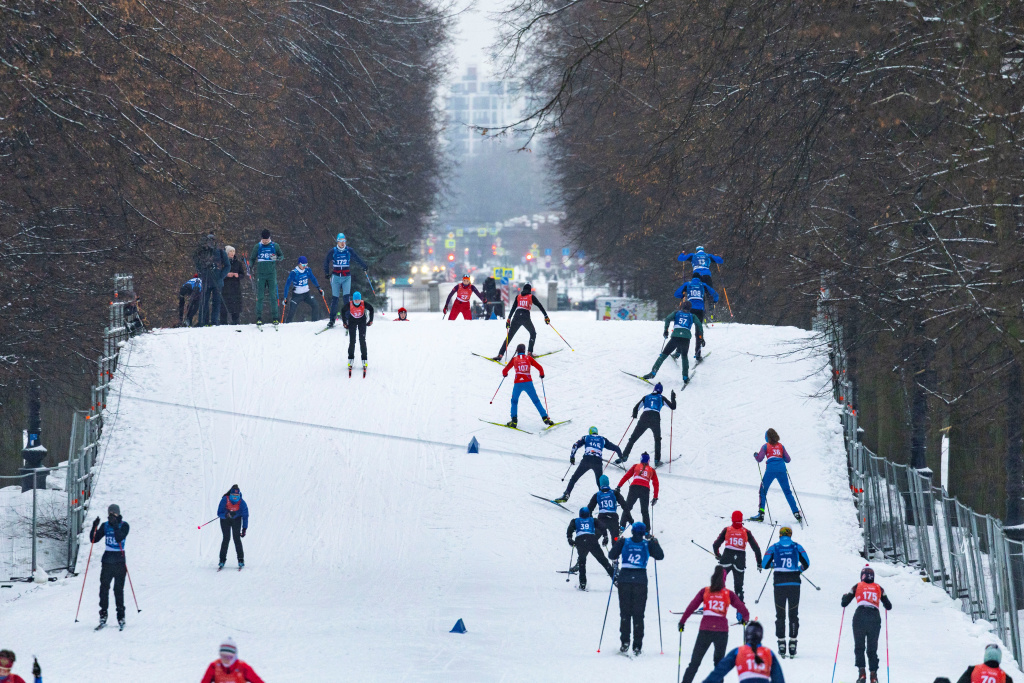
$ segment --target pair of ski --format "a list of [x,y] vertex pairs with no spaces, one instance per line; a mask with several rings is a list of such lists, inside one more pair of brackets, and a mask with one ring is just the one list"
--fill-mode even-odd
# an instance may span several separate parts
[[[362,377],[365,378],[366,376],[367,369],[367,365],[364,363],[362,370]],[[348,367],[348,377],[351,378],[352,376],[352,369],[353,369],[351,364],[349,364]]]
[[[694,366],[688,379],[691,381],[698,365],[707,357],[711,355],[711,351],[702,355],[701,359],[695,359]],[[620,371],[649,385],[653,385],[654,383],[644,377],[621,369]],[[680,390],[680,392],[690,385],[688,380]]]
[[[106,627],[107,623],[103,620],[94,630],[94,631],[98,631]],[[123,622],[118,624],[118,628],[119,632],[124,630],[124,626]]]
[[[499,423],[480,419],[481,422],[505,428],[533,436],[534,433],[503,423]],[[571,422],[573,420],[564,420],[566,421],[557,422],[542,429],[540,434],[543,436],[546,433],[557,427]]]
[[[221,572],[224,568],[223,566],[219,566],[217,570],[217,572]],[[239,573],[244,568],[244,564],[243,566],[239,566],[238,569]]]
[[[496,360],[492,357],[485,356],[471,351],[471,355],[473,355],[489,361],[502,366],[506,365],[502,361]],[[561,351],[563,349],[558,349],[551,352],[547,352],[533,355],[534,359],[547,356],[552,355]]]
[[[263,323],[259,321],[256,324],[259,331],[262,332],[263,330]],[[275,321],[272,323],[274,327],[274,331],[278,331],[278,327],[279,323]]]

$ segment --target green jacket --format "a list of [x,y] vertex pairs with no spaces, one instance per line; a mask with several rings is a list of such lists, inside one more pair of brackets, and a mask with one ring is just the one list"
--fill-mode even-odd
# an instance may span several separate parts
[[[254,269],[255,275],[260,276],[276,276],[276,268],[277,262],[283,260],[283,253],[279,245],[275,242],[271,241],[269,245],[264,246],[261,242],[257,242],[250,254],[250,261]],[[262,250],[264,259],[259,259]]]
[[[688,326],[684,327],[680,326],[673,329],[672,333],[672,337],[677,338],[692,338],[692,333]],[[667,332],[670,326],[674,323],[677,312],[682,311],[675,311],[664,317],[664,330]],[[696,326],[697,336],[702,338],[703,334],[702,324],[699,319],[691,314],[690,316],[692,323]]]

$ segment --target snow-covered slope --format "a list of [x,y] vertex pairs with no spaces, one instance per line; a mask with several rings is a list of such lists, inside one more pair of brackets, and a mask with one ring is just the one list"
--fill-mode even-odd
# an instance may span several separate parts
[[[618,370],[647,371],[661,346],[660,323],[595,322],[590,315],[556,314],[552,321],[577,349],[570,351],[542,324],[536,351],[564,350],[543,360],[551,415],[574,421],[540,437],[480,423],[507,420],[511,381],[488,403],[500,379],[499,367],[469,352],[495,353],[505,333],[500,322],[445,322],[425,313],[404,324],[382,319],[369,329],[369,378],[345,376],[346,339],[341,329],[315,336],[322,324],[302,323],[258,332],[255,327],[159,331],[132,341],[119,371],[120,398],[112,397],[93,511],[116,501],[132,526],[126,549],[141,614],[129,603],[127,630],[95,632],[98,553],[92,558],[80,624],[72,623],[82,577],[30,590],[0,607],[0,644],[22,655],[15,672],[27,675],[32,653],[39,656],[49,681],[196,681],[226,634],[238,640],[241,655],[268,681],[398,680],[497,681],[581,681],[603,676],[667,680],[676,673],[679,639],[674,616],[707,581],[715,561],[691,542],[710,544],[734,508],[751,515],[756,507],[758,470],[752,458],[768,426],[776,428],[794,459],[791,472],[811,524],[794,536],[811,554],[810,578],[822,589],[803,588],[799,657],[781,662],[789,681],[825,681],[831,672],[840,620],[839,596],[857,580],[859,539],[835,408],[826,398],[815,398],[828,378],[822,358],[792,353],[809,334],[796,329],[717,324],[707,332],[709,357],[681,397],[672,432],[673,452],[682,457],[660,473],[662,489],[654,524],[667,556],[657,567],[665,654],[660,656],[653,566],[644,654],[635,662],[616,656],[617,608],[614,596],[601,654],[596,653],[610,582],[595,568],[587,593],[558,573],[570,561],[564,534],[570,515],[527,494],[559,495],[571,443],[593,425],[617,441],[646,386]],[[978,658],[988,638],[940,591],[908,570],[877,566],[878,579],[894,601],[888,632],[894,681],[929,683],[939,674],[954,678]],[[216,522],[198,532],[197,525],[213,517],[221,494],[239,483],[251,510],[244,571],[215,572],[220,535]],[[771,588],[753,605],[764,577],[750,569],[746,596],[774,645]],[[849,623],[843,630],[838,681],[855,678]],[[590,498],[594,480],[583,478],[568,505],[575,510]],[[520,427],[538,432],[541,421],[524,396]],[[679,390],[678,366],[668,360],[658,378]],[[699,624],[695,618],[681,639],[685,667]],[[769,500],[776,514],[787,509],[777,488]],[[447,633],[460,617],[470,630],[465,636]],[[754,535],[764,545],[770,527],[753,524]],[[465,452],[473,435],[481,442],[481,454]],[[663,428],[667,452],[670,412],[664,411]],[[84,572],[87,554],[83,547],[77,571]],[[711,670],[710,653],[697,680]]]

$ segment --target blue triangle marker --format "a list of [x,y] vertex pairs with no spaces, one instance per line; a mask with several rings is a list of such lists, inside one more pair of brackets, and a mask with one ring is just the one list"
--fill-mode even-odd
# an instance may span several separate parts
[[456,633],[463,634],[467,632],[467,630],[464,624],[463,619],[459,618],[455,625],[451,630],[450,633]]
[[474,435],[469,443],[467,453],[479,453],[479,442]]

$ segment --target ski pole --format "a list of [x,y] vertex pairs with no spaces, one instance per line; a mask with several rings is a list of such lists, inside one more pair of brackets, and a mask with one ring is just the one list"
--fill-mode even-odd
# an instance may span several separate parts
[[810,579],[803,575],[803,571],[801,574],[802,578],[806,581],[813,587],[820,592],[821,588],[814,584]]
[[575,549],[574,544],[571,548],[570,557],[567,574],[566,582],[569,582],[571,573],[572,565],[572,561]]
[[197,526],[197,529],[200,529],[218,519],[220,518],[216,517],[203,524]]
[[508,376],[503,376],[503,378],[499,384],[499,386],[495,393],[490,402],[490,404],[493,404],[493,401],[501,387],[504,381],[504,379]]
[[510,333],[510,327],[511,326],[507,325],[506,339],[503,345],[503,350],[501,354],[502,358],[502,361],[504,361],[505,353],[507,352],[508,348]]
[[545,408],[545,412],[549,413],[548,405],[546,397],[546,390],[544,382],[544,378],[545,377],[541,376],[542,392],[543,392]]
[[[662,630],[662,626],[660,616],[660,594],[658,584],[657,559],[654,559],[654,564],[656,583],[656,592],[657,610],[659,626],[659,642],[662,656],[664,653],[663,649]],[[653,517],[652,519],[652,528],[653,526]]]
[[803,508],[797,491],[793,482],[792,478],[787,469],[787,475],[789,479],[791,488],[792,488],[799,509],[803,517],[803,521],[809,525],[806,514]]
[[671,474],[671,463],[674,458],[672,448],[673,439],[674,423],[674,409],[672,409],[670,416],[670,438],[669,461],[669,471]]
[[614,588],[615,582],[614,583],[614,576],[609,589],[609,593],[608,600],[606,606],[606,611],[604,616],[604,620],[602,626],[597,652],[600,653],[601,649],[601,645],[603,642],[603,635],[605,628],[607,620],[608,613],[610,606],[611,595]]
[[839,635],[839,641],[837,641],[837,646],[832,677],[832,683],[834,683],[835,675],[836,668],[838,659],[838,654],[841,641],[841,635],[843,626],[845,619],[845,607],[843,607]]
[[90,533],[90,546],[87,563],[83,577],[83,583],[78,604],[76,611],[75,621],[77,624],[82,598],[84,594],[84,589],[90,563],[93,546],[92,539]]
[[371,292],[375,297],[376,293],[373,286],[372,281],[369,277],[368,273],[364,270],[364,276],[365,274],[367,280],[370,287]]
[[561,480],[561,481],[565,482],[564,481],[569,472],[569,469],[571,469],[572,465],[571,461],[569,465],[567,468],[566,472],[563,476]]
[[282,323],[285,319],[285,315],[287,306],[287,297],[285,297],[282,302],[282,308],[281,313],[280,320]]
[[552,330],[556,332],[556,333],[567,345],[570,349],[570,350],[574,352],[574,349],[556,329],[549,323],[548,324],[551,328],[552,326]]
[[120,548],[121,546],[122,557],[125,562],[126,574],[128,578],[129,583],[135,604],[136,604],[137,612],[140,614],[141,610],[138,605],[137,598],[135,594],[132,582],[130,577],[130,573],[127,568],[125,552],[123,546],[123,542],[119,542]]
[[887,675],[887,683],[891,683],[890,672],[889,644],[888,633],[888,609],[885,613],[886,615],[885,623],[886,633],[886,653]]
[[691,538],[691,543],[692,543],[709,554],[713,555],[714,557],[714,553],[706,548],[697,543],[692,539]]
[[755,604],[758,604],[765,589],[768,581],[775,567],[771,567],[768,574],[757,599],[755,600]]
[[723,285],[723,291],[727,305],[728,308],[730,313],[730,318],[734,317],[733,313],[731,309],[731,303],[730,305],[729,300],[726,289]]
[[679,651],[677,663],[677,674],[676,681],[681,681],[681,664],[682,642],[682,635],[683,633],[680,629],[679,634]]

